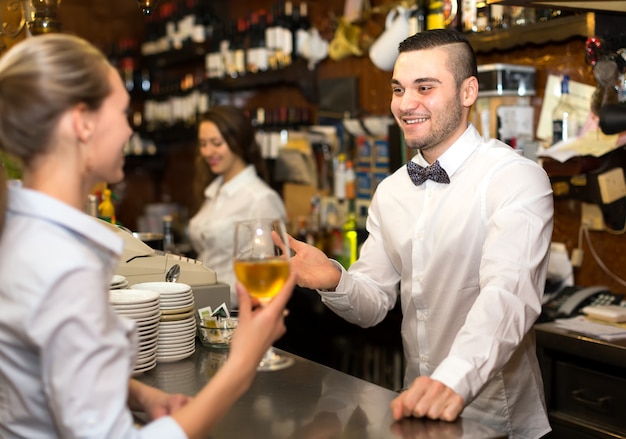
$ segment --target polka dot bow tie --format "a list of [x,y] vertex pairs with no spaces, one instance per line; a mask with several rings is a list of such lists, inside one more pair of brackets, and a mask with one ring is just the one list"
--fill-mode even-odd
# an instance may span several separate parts
[[408,161],[407,166],[408,174],[415,185],[422,185],[428,178],[439,183],[449,184],[450,180],[448,175],[444,169],[440,165],[438,161],[435,161],[432,165],[425,167],[420,166],[412,161]]

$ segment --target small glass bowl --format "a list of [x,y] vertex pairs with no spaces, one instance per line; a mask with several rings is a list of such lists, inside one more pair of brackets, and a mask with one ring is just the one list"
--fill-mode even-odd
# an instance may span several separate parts
[[205,321],[198,323],[197,327],[198,331],[198,336],[202,344],[207,347],[214,348],[229,348],[231,340],[237,326],[238,320],[236,317],[231,317],[227,318],[221,318],[217,320]]

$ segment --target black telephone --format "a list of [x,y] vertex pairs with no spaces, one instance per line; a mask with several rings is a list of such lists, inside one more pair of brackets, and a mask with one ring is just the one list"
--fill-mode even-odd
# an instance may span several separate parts
[[585,306],[602,305],[618,304],[622,301],[623,297],[612,293],[606,286],[593,286],[589,287],[569,286],[554,294],[556,295],[543,305],[541,316],[539,317],[538,322],[547,322],[559,318],[571,317],[577,315]]

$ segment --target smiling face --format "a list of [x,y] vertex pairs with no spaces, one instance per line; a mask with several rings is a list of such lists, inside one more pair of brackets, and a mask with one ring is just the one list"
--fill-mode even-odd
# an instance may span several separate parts
[[210,168],[212,173],[216,175],[222,175],[225,182],[231,179],[245,168],[246,164],[241,157],[233,153],[214,122],[204,121],[200,124],[198,131],[198,144],[200,149],[200,153],[204,160]]
[[409,148],[420,150],[430,164],[435,160],[464,133],[467,127],[469,110],[476,98],[478,85],[475,77],[467,78],[458,88],[454,75],[447,67],[449,52],[444,46],[431,49],[400,52],[396,62],[391,83],[392,90],[391,111],[404,134],[406,144]]

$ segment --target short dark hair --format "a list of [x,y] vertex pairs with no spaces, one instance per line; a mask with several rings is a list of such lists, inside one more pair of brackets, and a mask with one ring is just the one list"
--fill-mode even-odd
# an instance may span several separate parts
[[453,29],[433,29],[417,33],[407,38],[399,44],[399,53],[412,51],[423,50],[446,46],[449,55],[447,67],[449,71],[453,73],[458,87],[466,79],[473,76],[477,78],[477,62],[475,53],[466,35],[463,33]]

